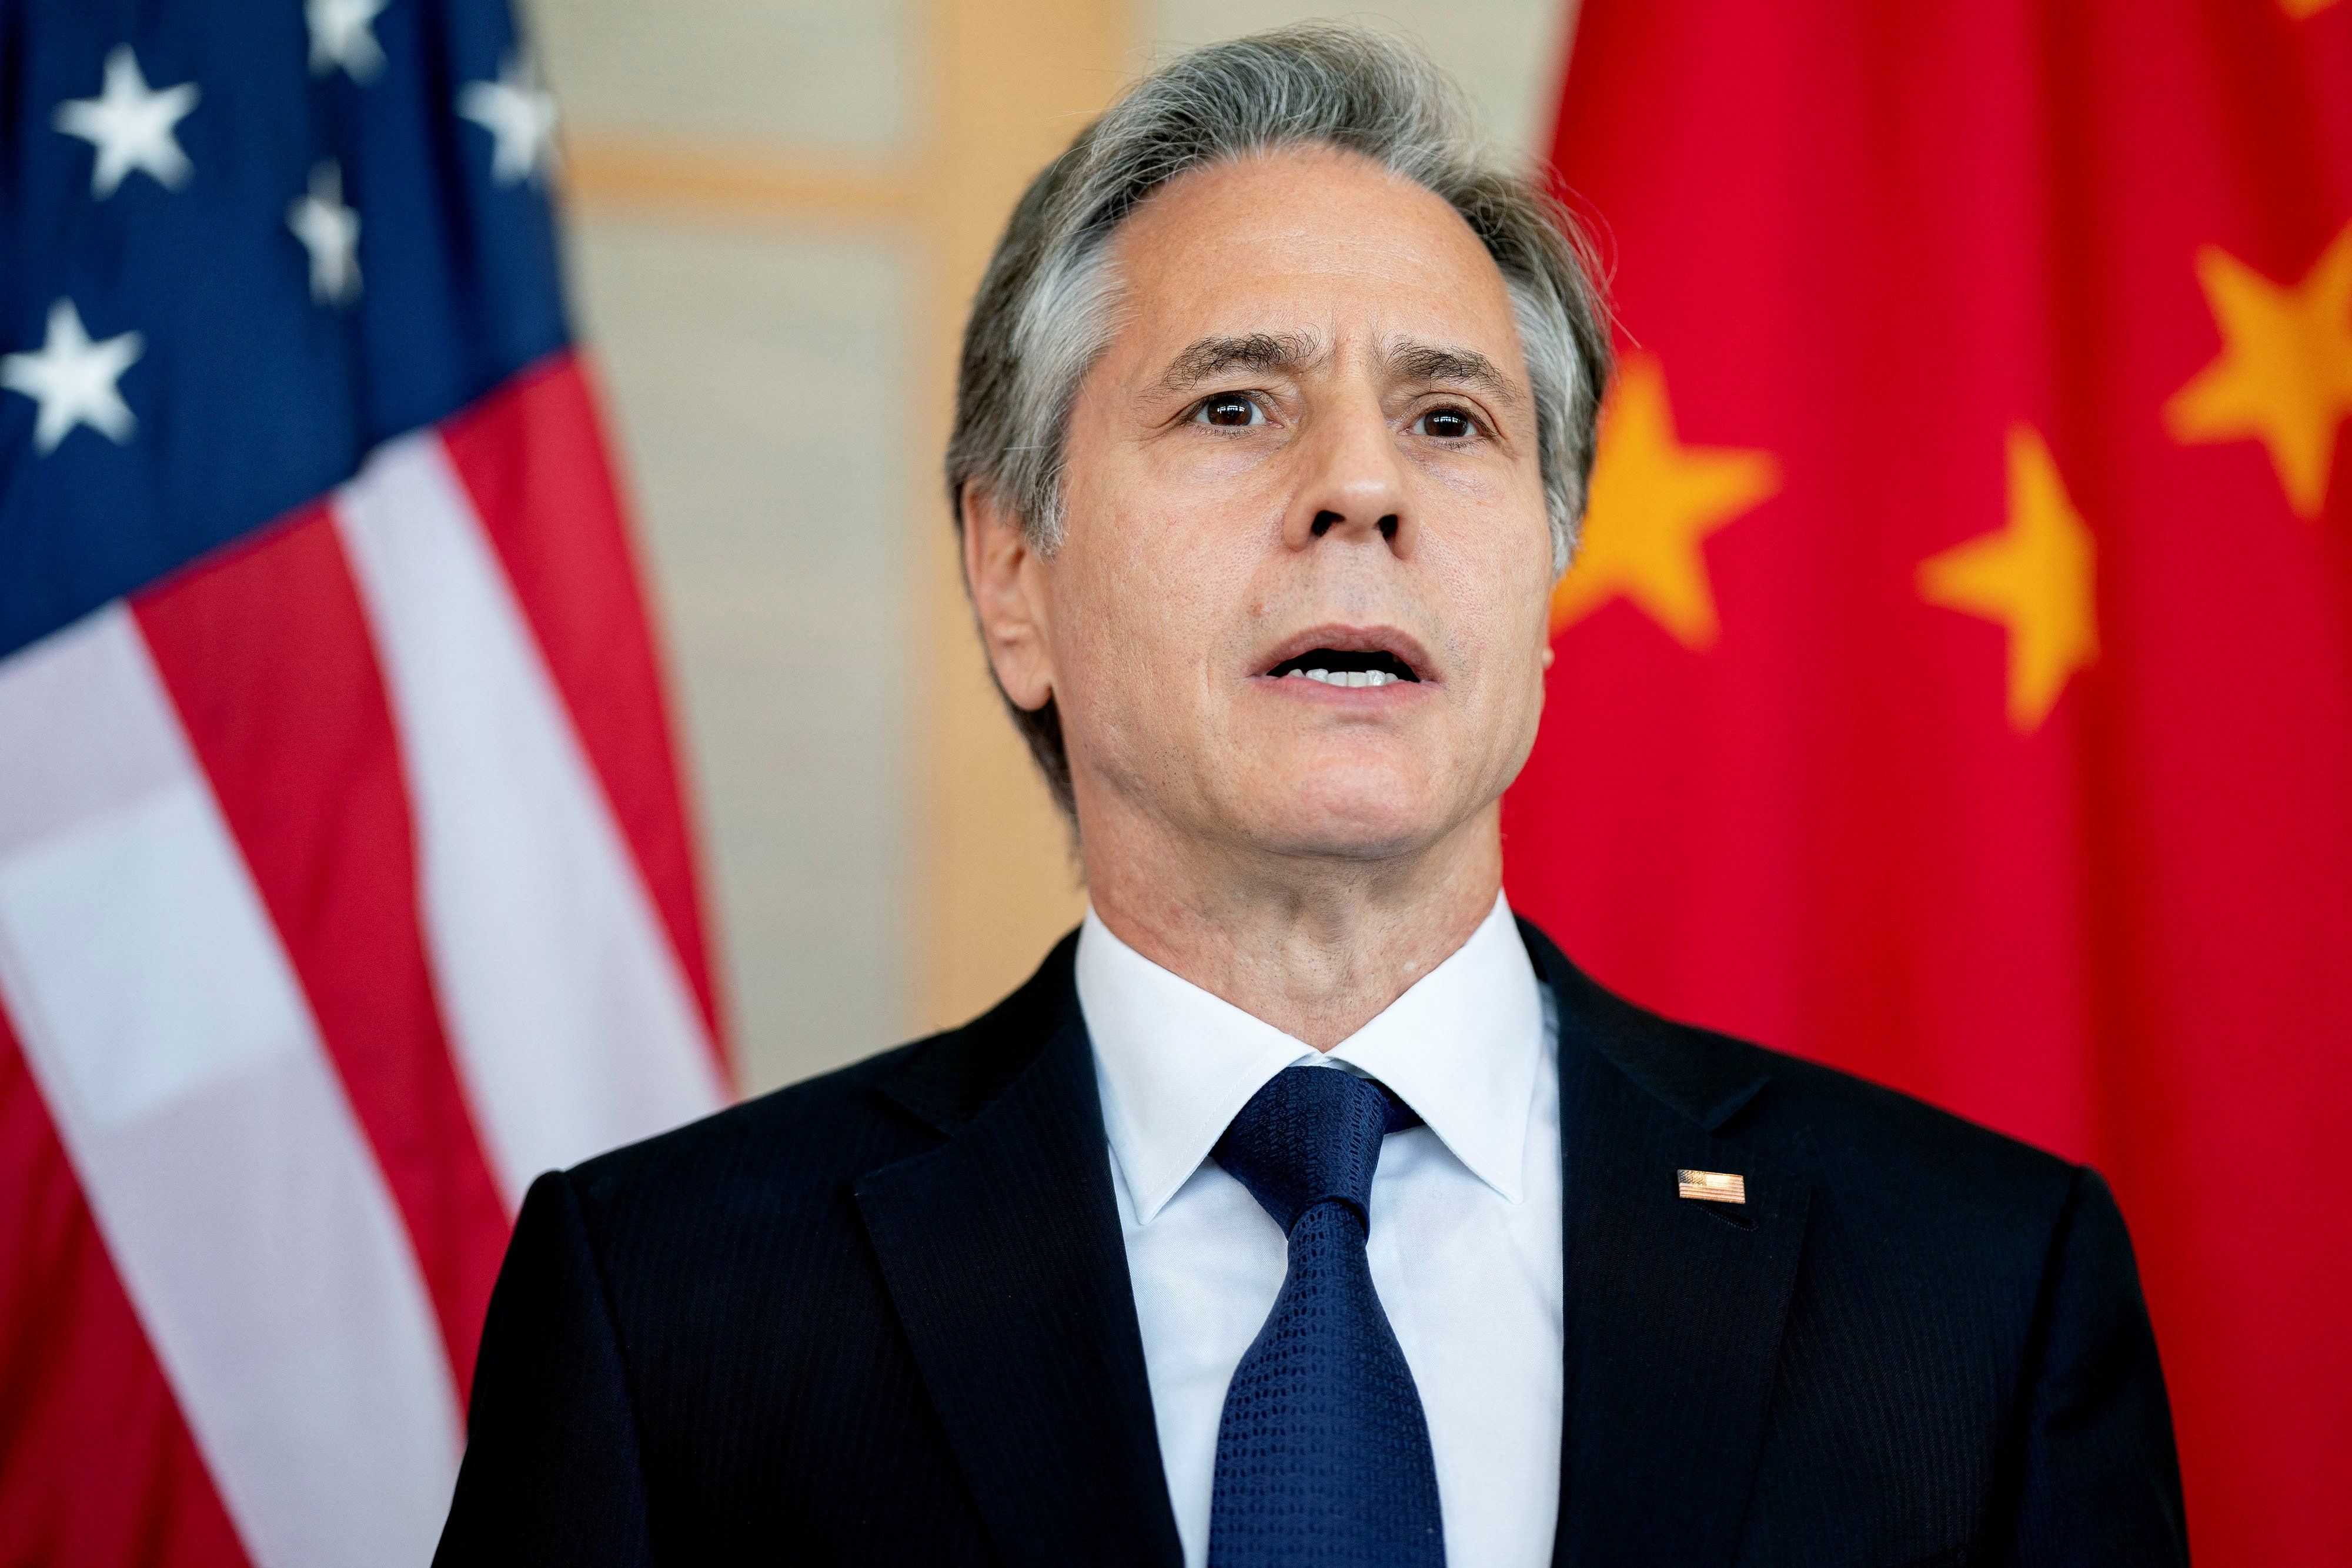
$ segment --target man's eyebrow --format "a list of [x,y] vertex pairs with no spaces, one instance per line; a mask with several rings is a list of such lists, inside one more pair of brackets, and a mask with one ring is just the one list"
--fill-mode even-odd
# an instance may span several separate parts
[[1259,333],[1206,337],[1194,341],[1175,356],[1152,390],[1162,394],[1181,392],[1233,369],[1278,372],[1296,372],[1319,357],[1322,347],[1310,333]]
[[1517,403],[1521,397],[1518,389],[1486,356],[1473,350],[1433,345],[1405,339],[1388,345],[1383,356],[1390,372],[1400,380],[1420,382],[1454,383],[1481,389],[1505,403]]

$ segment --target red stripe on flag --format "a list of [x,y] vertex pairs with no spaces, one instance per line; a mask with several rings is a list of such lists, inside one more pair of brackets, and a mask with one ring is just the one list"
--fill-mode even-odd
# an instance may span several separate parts
[[318,507],[266,533],[257,541],[139,596],[132,607],[157,666],[316,1015],[322,1037],[401,1212],[439,1319],[460,1392],[469,1387],[478,1333],[510,1226],[449,1051],[420,928],[412,823],[398,742],[365,616],[328,510]]
[[444,444],[510,580],[690,982],[724,1067],[724,1052],[698,892],[693,852],[659,664],[615,481],[600,437],[593,395],[578,358],[566,352],[545,362],[444,425]]
[[82,1568],[243,1568],[247,1560],[110,1257],[4,1009],[0,1009],[0,1192],[9,1196],[0,1206],[0,1563],[69,1564]]

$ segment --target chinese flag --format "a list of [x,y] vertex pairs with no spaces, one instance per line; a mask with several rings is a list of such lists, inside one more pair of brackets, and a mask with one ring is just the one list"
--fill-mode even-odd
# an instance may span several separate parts
[[1507,809],[1511,896],[1606,980],[1657,1009],[1860,1072],[2103,1170],[2129,1220],[2168,1375],[2200,1563],[2300,1568],[2352,1563],[2352,0],[1823,0],[1757,6],[1690,0],[1584,0],[1558,135],[1556,166],[1612,274],[1623,365],[1605,410],[1585,547],[1555,598],[1556,659],[1543,733]]

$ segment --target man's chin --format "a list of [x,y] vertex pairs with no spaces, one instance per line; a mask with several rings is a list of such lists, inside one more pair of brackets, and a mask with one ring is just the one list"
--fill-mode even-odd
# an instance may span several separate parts
[[1245,838],[1269,852],[1287,856],[1368,862],[1410,857],[1434,845],[1454,825],[1452,814],[1402,791],[1315,790],[1267,804]]

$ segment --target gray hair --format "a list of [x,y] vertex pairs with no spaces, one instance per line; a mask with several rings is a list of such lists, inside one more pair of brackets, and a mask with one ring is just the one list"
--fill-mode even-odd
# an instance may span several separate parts
[[[984,276],[966,329],[945,476],[960,528],[967,490],[982,488],[1018,518],[1036,549],[1049,553],[1062,539],[1064,435],[1079,385],[1112,336],[1117,289],[1108,244],[1120,224],[1159,188],[1194,169],[1296,146],[1328,146],[1357,153],[1446,199],[1484,243],[1508,287],[1531,387],[1555,572],[1569,565],[1586,501],[1599,401],[1609,373],[1612,351],[1590,254],[1570,215],[1530,179],[1495,167],[1475,138],[1455,85],[1419,51],[1359,26],[1307,23],[1199,48],[1138,81],[1034,180],[1016,206]],[[1068,762],[1054,703],[1035,712],[1013,711],[1059,804],[1072,810]]]

